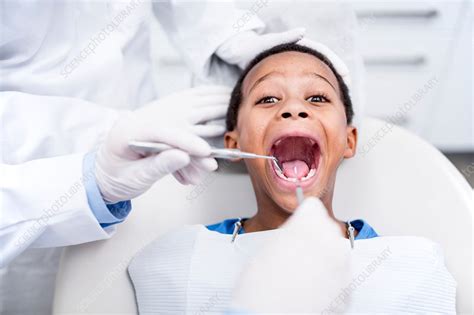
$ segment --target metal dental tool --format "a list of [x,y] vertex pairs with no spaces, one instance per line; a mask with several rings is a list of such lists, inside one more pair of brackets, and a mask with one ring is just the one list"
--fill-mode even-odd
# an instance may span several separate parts
[[304,197],[303,190],[300,185],[298,181],[296,189],[296,197],[299,205],[304,201]]
[[238,220],[234,225],[234,230],[232,235],[231,242],[232,243],[234,242],[238,234],[242,228],[242,219],[240,218],[238,218]]
[[[297,178],[296,185],[296,197],[299,205],[304,201],[304,197],[303,190],[300,184],[300,178]],[[297,174],[297,169],[295,165],[294,170],[294,174]]]
[[351,249],[354,249],[354,230],[355,230],[353,226],[351,225],[350,221],[347,221],[347,225],[348,227],[347,229],[348,237],[350,241]]
[[[211,147],[211,152],[210,157],[226,159],[235,159],[239,158],[250,159],[260,158],[272,160],[274,161],[276,166],[281,169],[279,162],[274,156],[269,156],[240,151],[239,149],[223,149]],[[163,143],[148,142],[142,141],[130,141],[128,145],[135,151],[141,153],[160,153],[167,150],[174,149],[174,147]]]

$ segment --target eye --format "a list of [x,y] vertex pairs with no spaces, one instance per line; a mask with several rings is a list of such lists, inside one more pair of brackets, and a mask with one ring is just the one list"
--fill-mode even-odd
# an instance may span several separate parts
[[306,99],[307,101],[315,103],[321,103],[328,102],[328,100],[325,96],[321,95],[313,95]]
[[276,103],[280,100],[276,97],[272,96],[267,96],[262,98],[255,104],[269,104]]

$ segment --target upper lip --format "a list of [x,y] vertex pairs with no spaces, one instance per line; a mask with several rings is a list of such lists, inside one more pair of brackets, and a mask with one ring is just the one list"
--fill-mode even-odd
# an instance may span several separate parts
[[304,137],[309,138],[315,141],[319,147],[320,149],[321,147],[321,142],[318,135],[313,132],[310,132],[306,130],[297,129],[291,130],[286,129],[286,130],[279,132],[278,132],[274,135],[272,137],[269,142],[267,149],[268,154],[271,155],[272,153],[272,148],[275,143],[280,140],[284,139],[288,137]]

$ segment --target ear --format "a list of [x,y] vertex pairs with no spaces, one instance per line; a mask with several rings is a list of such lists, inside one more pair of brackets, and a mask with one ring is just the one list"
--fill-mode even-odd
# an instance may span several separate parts
[[357,136],[358,138],[357,128],[353,126],[350,125],[346,127],[346,140],[347,138],[346,148],[344,152],[344,158],[351,158],[355,155],[356,151],[357,143]]
[[[227,131],[224,135],[224,144],[225,148],[230,149],[240,149],[240,147],[238,141],[239,141],[238,134],[235,130],[231,131]],[[232,159],[233,162],[237,162],[243,159],[238,158],[240,159]]]
[[236,131],[234,130],[232,131],[227,131],[224,135],[224,144],[225,148],[232,149],[239,149],[238,140],[238,135]]

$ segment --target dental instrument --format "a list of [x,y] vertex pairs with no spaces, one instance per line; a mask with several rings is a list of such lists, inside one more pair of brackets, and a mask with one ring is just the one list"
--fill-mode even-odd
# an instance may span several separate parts
[[242,218],[239,217],[237,222],[235,223],[233,233],[231,238],[231,242],[232,244],[235,240],[238,234],[242,228]]
[[304,200],[303,189],[301,187],[298,181],[296,188],[296,196],[299,206]]
[[[296,196],[298,203],[298,205],[302,205],[300,204],[304,201],[304,197],[303,190],[300,184],[300,179],[298,176],[296,179]],[[295,175],[296,173],[297,175],[297,167],[295,166],[293,170]]]
[[[223,149],[211,147],[211,152],[210,157],[226,159],[235,159],[239,158],[250,159],[260,158],[267,159],[274,161],[274,163],[281,171],[281,167],[278,160],[273,156],[269,156],[263,155],[247,152],[240,151],[239,149]],[[137,152],[142,153],[160,153],[167,150],[174,149],[172,146],[162,143],[149,142],[141,141],[130,141],[128,146]]]
[[354,249],[354,230],[355,230],[353,226],[351,225],[350,221],[347,221],[347,231],[348,237],[350,241],[351,249]]

